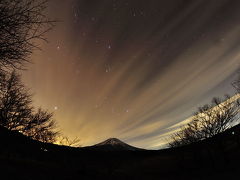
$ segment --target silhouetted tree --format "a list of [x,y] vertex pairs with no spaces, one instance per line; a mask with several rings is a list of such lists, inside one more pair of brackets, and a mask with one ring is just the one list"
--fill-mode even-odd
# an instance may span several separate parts
[[41,142],[54,143],[56,140],[56,138],[58,134],[58,132],[54,130],[56,127],[56,122],[52,119],[53,114],[43,110],[40,107],[35,114],[34,112],[30,117],[30,121],[25,129],[25,133],[24,134],[36,140],[43,141]]
[[20,76],[15,72],[13,72],[9,75],[2,75],[0,85],[0,125],[5,127],[11,130],[16,130],[24,134],[33,138],[34,139],[39,140],[43,142],[54,142],[57,132],[53,130],[55,129],[55,122],[52,118],[52,114],[42,110],[43,109],[39,109],[35,113],[32,103],[31,96],[28,91],[20,81]]
[[237,99],[235,98],[230,98],[229,96],[225,96],[227,97],[223,100],[219,98],[213,98],[212,103],[213,104],[207,105],[202,106],[204,107],[200,107],[193,117],[192,121],[187,124],[181,128],[181,130],[171,136],[171,141],[169,144],[170,147],[175,147],[190,144],[216,135],[224,131],[229,128],[232,124],[234,122],[237,120],[237,116],[239,112],[239,103]]
[[13,72],[9,75],[3,75],[1,81],[0,102],[0,117],[1,125],[11,130],[15,130],[24,131],[25,126],[26,127],[33,109],[31,105],[32,101],[31,102],[31,97],[23,85],[20,81],[20,77],[14,72]]
[[39,48],[37,44],[40,40],[47,41],[44,37],[45,33],[53,27],[55,21],[51,21],[44,13],[46,9],[48,0],[0,0],[0,125],[1,125],[11,130],[16,130],[37,140],[45,142],[54,142],[58,133],[54,130],[55,126],[55,122],[52,118],[52,114],[41,109],[35,110],[32,105],[32,98],[28,91],[20,81],[20,76],[14,72],[8,73],[11,69],[21,68],[28,59],[29,55],[33,52],[34,49]]
[[72,139],[67,136],[63,136],[61,134],[58,138],[58,144],[68,146],[79,147],[81,146],[80,142],[81,140],[77,137],[76,137]]
[[32,52],[34,48],[39,48],[37,44],[36,45],[36,40],[42,40],[46,41],[44,34],[52,28],[54,22],[48,19],[44,14],[46,8],[47,0],[0,0],[0,69],[3,69],[5,67],[20,68],[24,62],[28,61],[28,57]]
[[232,83],[233,87],[236,89],[237,93],[240,93],[240,70],[238,70],[238,76],[236,80]]

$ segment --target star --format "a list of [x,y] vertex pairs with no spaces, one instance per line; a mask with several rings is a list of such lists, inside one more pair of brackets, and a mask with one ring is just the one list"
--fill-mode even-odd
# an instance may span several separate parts
[[108,65],[106,65],[105,70],[106,74],[107,73],[111,71],[111,67]]

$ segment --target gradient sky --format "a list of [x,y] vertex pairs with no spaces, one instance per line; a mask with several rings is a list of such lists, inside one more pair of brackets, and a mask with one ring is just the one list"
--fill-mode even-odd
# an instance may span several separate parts
[[132,145],[144,148],[155,149],[162,147],[167,136],[175,129],[175,125],[190,117],[199,106],[210,102],[213,96],[222,96],[226,93],[234,93],[230,83],[234,79],[236,70],[239,66],[240,58],[240,0],[115,0],[50,0],[48,11],[50,17],[61,21],[56,26],[47,36],[49,44],[41,43],[42,51],[35,51],[32,56],[33,64],[28,64],[28,70],[23,73],[24,81],[34,94],[34,101],[36,106],[40,106],[53,112],[62,132],[71,137],[79,136],[83,146],[94,144],[111,137],[116,137]]

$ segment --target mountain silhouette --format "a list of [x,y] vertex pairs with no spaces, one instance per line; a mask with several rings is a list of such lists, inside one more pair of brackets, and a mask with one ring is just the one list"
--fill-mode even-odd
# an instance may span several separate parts
[[96,144],[95,145],[86,147],[88,149],[100,151],[138,151],[143,150],[145,149],[138,148],[130,145],[116,138],[110,138],[100,143]]

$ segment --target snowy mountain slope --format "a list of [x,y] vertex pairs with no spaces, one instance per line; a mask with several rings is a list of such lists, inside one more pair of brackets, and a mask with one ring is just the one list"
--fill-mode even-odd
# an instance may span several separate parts
[[102,142],[92,146],[86,147],[93,150],[108,151],[136,151],[143,150],[145,149],[141,149],[127,144],[120,140],[116,138],[112,138],[108,139]]

